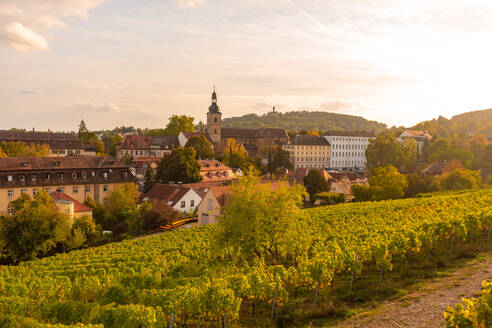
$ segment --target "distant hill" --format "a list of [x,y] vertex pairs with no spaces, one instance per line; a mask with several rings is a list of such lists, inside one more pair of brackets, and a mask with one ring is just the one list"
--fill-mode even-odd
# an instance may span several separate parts
[[282,113],[272,112],[259,116],[255,114],[248,114],[241,117],[223,118],[223,126],[227,127],[246,128],[275,127],[285,129],[289,131],[314,130],[325,132],[329,130],[348,131],[355,131],[357,130],[378,133],[388,128],[385,124],[374,121],[370,121],[362,117],[343,114],[315,111],[291,111],[293,112]]
[[425,130],[429,131],[430,134],[434,136],[448,137],[454,135],[487,134],[489,137],[492,133],[492,109],[487,109],[483,110],[472,111],[457,115],[455,115],[450,120],[440,116],[439,118],[422,122],[413,127],[414,129]]

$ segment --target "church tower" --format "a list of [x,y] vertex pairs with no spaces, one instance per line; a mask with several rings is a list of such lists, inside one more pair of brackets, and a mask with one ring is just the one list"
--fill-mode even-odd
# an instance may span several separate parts
[[213,144],[217,144],[221,142],[221,115],[220,108],[217,104],[217,96],[215,90],[215,85],[214,90],[212,94],[212,102],[209,108],[207,115],[207,125],[206,130],[211,139]]

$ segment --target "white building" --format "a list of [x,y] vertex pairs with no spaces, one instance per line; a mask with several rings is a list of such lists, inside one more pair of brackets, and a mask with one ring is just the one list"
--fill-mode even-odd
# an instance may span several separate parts
[[193,188],[180,185],[175,185],[163,184],[157,183],[144,195],[143,201],[162,201],[177,211],[185,213],[190,213],[195,211],[202,199],[202,195],[198,194]]
[[424,145],[426,141],[431,141],[432,137],[427,131],[411,130],[405,130],[397,139],[398,142],[402,143],[406,140],[414,140],[416,143],[418,153],[421,154],[423,150]]
[[365,154],[367,147],[372,139],[376,138],[372,133],[364,132],[331,131],[329,131],[322,136],[326,139],[331,146],[330,162],[329,167],[334,168],[365,168],[367,160]]
[[285,150],[289,152],[289,159],[295,169],[300,168],[325,168],[330,166],[330,143],[324,138],[320,136],[308,135],[299,135],[287,141],[289,142],[281,147]]

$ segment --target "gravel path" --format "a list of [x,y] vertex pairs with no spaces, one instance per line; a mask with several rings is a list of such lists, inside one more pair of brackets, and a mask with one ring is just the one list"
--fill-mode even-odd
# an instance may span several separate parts
[[472,260],[465,266],[457,269],[448,276],[434,279],[427,283],[421,288],[395,301],[391,301],[384,303],[379,307],[372,311],[360,314],[339,324],[337,327],[344,328],[360,328],[364,327],[393,328],[403,327],[410,328],[445,327],[443,313],[449,306],[453,306],[460,301],[462,297],[471,297],[480,291],[482,280],[492,280],[492,252],[480,254],[481,261],[477,260]]

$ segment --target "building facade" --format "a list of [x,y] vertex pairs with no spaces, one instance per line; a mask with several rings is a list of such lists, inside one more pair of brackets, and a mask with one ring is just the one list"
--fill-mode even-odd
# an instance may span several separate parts
[[330,163],[329,167],[334,168],[357,168],[362,169],[366,167],[367,160],[365,154],[367,147],[371,140],[375,139],[374,134],[366,132],[329,131],[322,136],[326,139],[331,146]]
[[4,142],[23,142],[29,146],[38,145],[47,145],[50,150],[50,156],[84,155],[88,152],[92,152],[92,149],[90,145],[86,145],[78,139],[76,134],[72,133],[62,133],[34,131],[14,131],[9,130],[5,131],[0,131],[0,143]]
[[203,194],[198,193],[194,188],[181,185],[162,184],[158,183],[153,186],[144,196],[143,201],[160,201],[165,203],[169,206],[177,211],[185,213],[191,213],[195,211],[202,199]]
[[328,141],[324,137],[309,135],[299,135],[291,139],[290,139],[288,143],[282,146],[282,149],[289,152],[289,159],[295,169],[302,168],[325,168],[330,166],[330,151],[331,147]]
[[396,139],[401,143],[402,143],[406,140],[414,140],[416,143],[418,154],[422,154],[423,148],[426,141],[431,141],[432,137],[427,131],[411,130],[406,130]]
[[[253,156],[261,152],[262,149],[276,145],[281,145],[286,143],[290,139],[287,133],[284,129],[270,128],[249,129],[243,128],[228,128],[222,127],[221,113],[217,101],[217,95],[214,88],[212,95],[212,102],[207,113],[207,123],[205,132],[217,152],[221,152],[225,150],[227,139],[234,139],[240,144],[242,144],[250,156]],[[180,142],[183,143],[184,139]]]
[[179,140],[177,136],[145,136],[127,135],[116,149],[116,155],[118,159],[122,159],[125,155],[133,157],[136,162],[143,158],[149,159],[154,158],[162,158],[166,154],[170,153],[172,150],[180,145]]
[[27,194],[32,197],[41,190],[51,193],[55,192],[64,193],[82,204],[90,196],[94,201],[102,203],[112,190],[118,185],[129,182],[136,183],[136,179],[131,173],[128,166],[121,163],[113,158],[92,156],[68,156],[64,157],[17,157],[0,159],[0,212],[9,211],[9,203],[23,194]]

